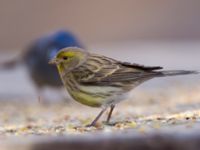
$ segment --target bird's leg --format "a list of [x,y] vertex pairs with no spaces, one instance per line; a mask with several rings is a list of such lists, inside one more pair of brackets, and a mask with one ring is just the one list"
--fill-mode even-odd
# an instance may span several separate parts
[[110,107],[110,111],[107,118],[106,122],[108,125],[113,111],[115,107],[115,105],[113,103]]
[[40,86],[36,86],[36,92],[38,101],[41,105],[44,101],[43,100],[43,88],[39,87]]
[[95,126],[96,124],[96,123],[105,111],[107,108],[106,106],[105,108],[103,108],[99,114],[97,116],[92,122],[92,123],[86,126],[87,127]]
[[37,89],[37,93],[36,91],[37,95],[37,98],[39,103],[43,102],[42,101],[41,95],[42,95],[41,91]]

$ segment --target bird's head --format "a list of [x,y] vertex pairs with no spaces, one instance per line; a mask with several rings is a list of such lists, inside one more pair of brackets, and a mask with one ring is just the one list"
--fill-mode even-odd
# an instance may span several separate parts
[[52,60],[49,61],[49,64],[54,64],[56,65],[58,69],[61,74],[65,73],[65,74],[71,71],[82,64],[86,61],[88,56],[88,52],[80,48],[74,47],[70,47],[62,49],[61,49]]

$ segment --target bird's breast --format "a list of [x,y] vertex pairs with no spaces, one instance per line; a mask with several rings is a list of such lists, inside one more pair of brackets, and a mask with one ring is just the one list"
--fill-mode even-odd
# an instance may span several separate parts
[[85,105],[91,106],[94,107],[100,107],[106,104],[111,102],[108,102],[112,99],[113,101],[113,96],[119,95],[119,93],[122,93],[122,89],[118,87],[108,86],[102,86],[96,85],[98,86],[92,85],[83,85],[75,80],[73,76],[69,76],[63,80],[67,90],[74,100],[75,100]]

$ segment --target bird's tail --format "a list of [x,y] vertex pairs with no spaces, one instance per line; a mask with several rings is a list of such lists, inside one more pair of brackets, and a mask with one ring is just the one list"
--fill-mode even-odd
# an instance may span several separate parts
[[160,74],[161,72],[160,77],[169,76],[183,75],[196,74],[200,73],[197,71],[182,70],[169,70],[167,71],[161,71]]
[[18,58],[16,58],[2,62],[0,62],[0,69],[3,70],[7,70],[12,69],[19,65],[20,63],[21,65],[21,61],[22,62],[20,58],[16,57]]

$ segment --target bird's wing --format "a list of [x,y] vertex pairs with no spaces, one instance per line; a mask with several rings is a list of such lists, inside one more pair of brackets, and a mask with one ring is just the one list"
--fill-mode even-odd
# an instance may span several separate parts
[[[97,59],[93,57],[90,62],[83,67],[86,67],[82,69],[83,71],[81,76],[80,71],[79,73],[79,79],[78,79],[80,83],[91,84],[114,82],[118,82],[129,81],[138,80],[142,79],[149,78],[159,75],[160,72],[156,72],[153,70],[162,69],[162,67],[149,67],[136,64],[132,64],[124,62],[120,62],[106,57]],[[96,62],[91,62],[94,61]],[[103,61],[104,63],[101,62]]]

